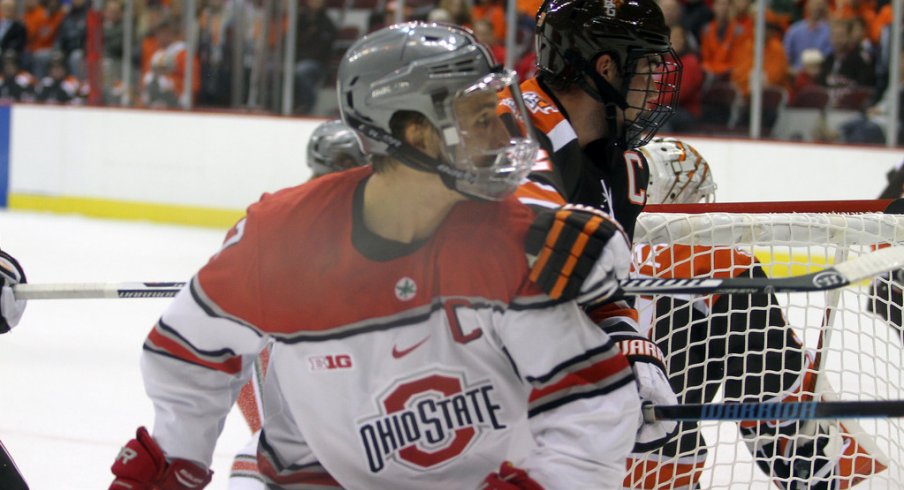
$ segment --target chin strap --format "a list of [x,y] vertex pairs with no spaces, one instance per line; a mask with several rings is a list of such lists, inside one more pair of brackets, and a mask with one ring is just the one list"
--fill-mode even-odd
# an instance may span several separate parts
[[[592,62],[588,62],[578,54],[573,51],[569,51],[564,56],[568,62],[576,66],[593,81],[593,86],[584,78],[580,78],[577,82],[578,86],[593,98],[604,105],[608,135],[619,135],[617,119],[617,109],[625,110],[629,107],[625,95],[618,90],[595,70]],[[612,145],[616,145],[624,138],[618,137],[610,137],[609,139]]]
[[476,175],[471,172],[455,168],[447,162],[430,156],[413,146],[378,127],[348,113],[346,119],[349,126],[371,139],[387,146],[386,154],[391,157],[416,170],[438,174],[446,187],[470,198],[478,198],[460,190],[456,184],[461,181],[470,182],[476,180]]

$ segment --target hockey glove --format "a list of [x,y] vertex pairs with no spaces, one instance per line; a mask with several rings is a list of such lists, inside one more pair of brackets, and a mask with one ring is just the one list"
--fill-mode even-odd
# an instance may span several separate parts
[[618,279],[627,275],[631,260],[628,239],[621,227],[608,215],[599,210],[587,206],[567,204],[555,210],[539,210],[528,233],[525,245],[531,267],[530,279],[554,300],[576,300],[583,305],[595,304],[611,297],[618,289]]
[[16,326],[19,322],[26,306],[26,300],[15,300],[12,289],[13,285],[27,283],[24,271],[16,259],[5,252],[0,251],[0,281],[2,281],[2,291],[0,291],[0,334],[8,332],[11,328]]
[[115,478],[108,490],[201,490],[211,481],[212,472],[187,460],[177,459],[168,462],[162,450],[143,426],[137,430],[136,438],[131,440],[122,448],[111,469]]
[[498,472],[492,473],[485,478],[478,490],[543,490],[543,486],[528,476],[525,470],[516,467],[507,461],[502,463]]
[[[631,364],[642,403],[656,405],[674,405],[678,403],[677,397],[669,383],[663,354],[656,344],[640,334],[624,323],[620,323],[614,328],[604,328]],[[641,421],[633,451],[634,453],[651,451],[659,448],[675,435],[678,425],[676,421],[664,420],[649,422]]]

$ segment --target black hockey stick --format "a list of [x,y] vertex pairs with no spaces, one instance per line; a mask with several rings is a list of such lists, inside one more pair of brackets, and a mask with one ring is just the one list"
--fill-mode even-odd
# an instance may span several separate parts
[[[904,246],[893,246],[869,253],[835,265],[819,272],[784,278],[751,278],[743,277],[719,279],[714,278],[662,279],[621,279],[618,284],[625,295],[673,294],[746,294],[780,292],[805,292],[826,291],[846,286],[895,269],[904,268]],[[123,283],[22,284],[13,287],[16,299],[80,299],[103,298],[157,298],[174,296],[186,283],[180,282],[146,283]]]
[[837,264],[819,272],[784,278],[755,278],[742,277],[721,279],[711,278],[679,279],[627,279],[619,281],[621,288],[625,294],[631,295],[648,294],[710,294],[743,293],[749,294],[791,292],[805,292],[826,291],[846,286],[904,266],[904,246],[893,246],[863,255]]
[[659,420],[693,421],[706,420],[733,421],[750,420],[800,420],[823,419],[904,417],[904,400],[885,400],[881,401],[834,401],[739,403],[722,403],[675,405],[659,406],[647,405],[643,407],[645,421],[652,422]]
[[10,455],[0,440],[0,488],[7,490],[28,490],[28,486],[25,481]]

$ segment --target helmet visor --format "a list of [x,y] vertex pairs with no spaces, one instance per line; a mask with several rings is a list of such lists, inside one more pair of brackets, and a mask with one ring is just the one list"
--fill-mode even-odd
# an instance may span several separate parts
[[523,105],[499,110],[499,97],[517,90],[517,76],[510,70],[488,75],[472,85],[460,91],[452,98],[451,107],[455,128],[449,128],[444,136],[451,161],[454,167],[468,176],[457,183],[457,189],[466,194],[483,199],[498,200],[513,192],[530,171],[538,148],[536,141],[531,138],[526,125],[518,123],[527,120]]

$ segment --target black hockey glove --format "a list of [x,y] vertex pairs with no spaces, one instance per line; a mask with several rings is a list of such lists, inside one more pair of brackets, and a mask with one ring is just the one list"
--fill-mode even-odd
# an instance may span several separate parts
[[628,239],[621,227],[608,214],[588,206],[568,204],[556,209],[538,211],[528,233],[525,245],[531,267],[530,279],[553,299],[566,301],[576,300],[583,305],[598,303],[612,296],[618,289],[618,279],[627,275],[631,260]]
[[0,251],[0,284],[2,284],[2,292],[0,292],[0,334],[8,332],[13,327],[17,325],[24,311],[26,304],[26,300],[15,300],[11,286],[22,283],[27,283],[24,271],[16,259],[5,252]]

